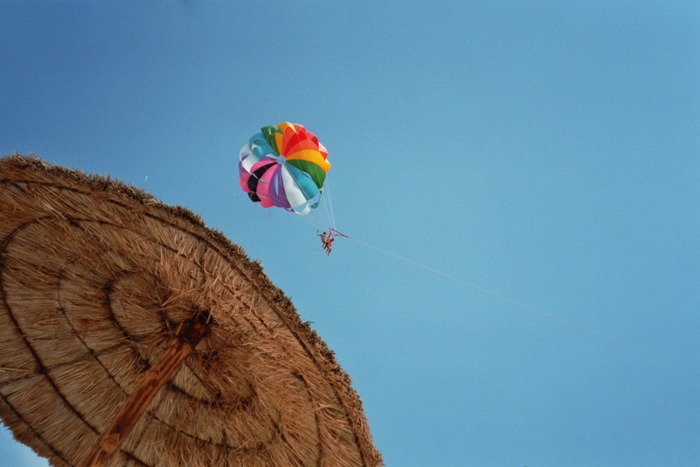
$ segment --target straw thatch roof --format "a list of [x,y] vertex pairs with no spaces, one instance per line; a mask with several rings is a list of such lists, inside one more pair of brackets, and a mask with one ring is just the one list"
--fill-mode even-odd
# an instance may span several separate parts
[[183,325],[198,316],[206,316],[206,333],[159,391],[107,465],[162,466],[348,466],[381,464],[381,457],[373,444],[357,393],[323,341],[299,317],[291,302],[241,250],[218,233],[206,228],[199,218],[183,208],[166,206],[142,191],[107,178],[90,176],[48,164],[36,158],[16,155],[0,159],[0,416],[17,438],[56,465],[81,465],[146,373],[177,338]]

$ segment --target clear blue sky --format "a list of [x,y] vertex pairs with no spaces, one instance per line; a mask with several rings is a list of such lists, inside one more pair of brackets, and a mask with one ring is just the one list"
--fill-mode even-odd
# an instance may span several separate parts
[[[700,17],[697,1],[381,1],[149,2],[0,1],[0,154],[31,152],[54,163],[111,176],[141,187],[168,203],[186,206],[262,262],[266,271],[333,350],[362,399],[373,437],[388,466],[700,466]],[[287,120],[300,123],[316,133],[330,151],[332,198],[337,226],[354,240],[339,239],[331,258],[324,254],[313,227],[290,214],[261,209],[240,192],[236,178],[238,149],[262,126]],[[43,465],[32,461],[4,430],[0,436],[0,466]],[[509,299],[471,287],[472,283]]]

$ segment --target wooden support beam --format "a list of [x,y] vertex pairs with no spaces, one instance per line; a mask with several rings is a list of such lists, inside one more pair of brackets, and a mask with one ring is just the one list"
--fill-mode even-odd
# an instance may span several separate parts
[[98,439],[95,445],[82,465],[86,467],[99,467],[104,466],[130,433],[150,404],[155,395],[206,334],[208,327],[208,313],[199,313],[197,316],[181,324],[175,337],[169,342],[167,350],[151,368],[145,373],[141,382],[123,404],[119,412]]

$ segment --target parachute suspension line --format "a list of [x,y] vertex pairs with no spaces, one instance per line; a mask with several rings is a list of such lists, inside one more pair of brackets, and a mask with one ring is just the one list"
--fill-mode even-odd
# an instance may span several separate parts
[[327,222],[325,222],[325,217],[318,212],[320,208],[315,208],[317,209],[312,210],[309,214],[304,216],[294,215],[294,217],[312,226],[317,230],[323,230],[327,229]]
[[700,375],[700,368],[683,363],[666,356],[593,328],[550,312],[538,307],[521,301],[499,292],[481,286],[477,284],[447,273],[392,252],[354,238],[343,235],[355,243],[419,268],[433,273],[453,281],[523,308],[532,313],[549,319],[597,337],[611,344],[649,357],[659,362],[685,370]]
[[298,215],[294,216],[302,219],[306,222],[314,226],[315,230],[324,231],[335,228],[335,221],[328,181],[327,177],[324,184],[323,192],[318,206],[310,211],[307,215],[301,216]]
[[329,220],[327,227],[331,228],[335,228],[336,226],[332,201],[330,185],[328,182],[328,177],[327,177],[324,184],[324,189],[322,202],[326,211],[328,222]]
[[328,230],[332,222],[328,209],[325,205],[326,201],[322,198],[320,203],[317,208],[313,209],[306,215],[294,215],[292,216],[312,226],[318,231],[324,231]]

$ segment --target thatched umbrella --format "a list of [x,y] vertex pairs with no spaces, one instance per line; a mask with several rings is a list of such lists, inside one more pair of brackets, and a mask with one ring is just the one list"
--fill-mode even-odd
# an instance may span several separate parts
[[119,182],[49,165],[37,158],[14,155],[0,160],[0,416],[17,438],[56,465],[215,466],[221,465],[262,466],[311,465],[316,466],[377,465],[383,462],[372,441],[360,401],[332,353],[308,325],[301,322],[291,302],[242,251],[186,209],[164,205],[143,192]]

